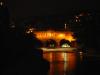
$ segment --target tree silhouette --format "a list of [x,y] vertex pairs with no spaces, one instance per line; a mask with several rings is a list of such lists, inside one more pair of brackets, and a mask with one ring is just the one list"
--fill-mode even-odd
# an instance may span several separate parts
[[[77,43],[78,41],[79,46],[81,46],[81,48],[92,48],[98,50],[99,46],[99,42],[98,44],[99,38],[99,33],[98,32],[100,31],[99,27],[100,21],[99,23],[100,18],[99,20],[100,14],[100,12],[93,11],[91,12],[87,12],[87,15],[79,16],[78,16],[80,20],[80,22],[72,22],[71,24],[71,28],[74,33],[74,37],[77,38]],[[91,15],[88,15],[89,14]]]

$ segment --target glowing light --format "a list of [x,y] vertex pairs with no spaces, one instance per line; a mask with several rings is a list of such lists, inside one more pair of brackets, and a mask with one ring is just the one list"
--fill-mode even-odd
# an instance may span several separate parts
[[67,27],[65,23],[65,25],[65,30]]
[[34,28],[28,28],[30,29],[26,30],[26,34],[27,32],[28,34],[33,32],[34,30]]
[[59,34],[58,37],[60,38],[64,38],[65,36],[65,34]]
[[54,36],[53,35],[51,32],[47,32],[47,36],[50,37]]
[[74,37],[72,35],[74,34],[71,32],[67,32],[53,31],[39,31],[37,32],[33,32],[35,33],[37,38],[43,41],[47,40],[48,39],[56,39],[54,40],[58,41],[62,39],[65,39],[71,42],[71,41],[75,41]]
[[77,17],[76,15],[75,18],[79,19],[78,15]]
[[36,32],[36,37],[43,40],[44,39],[49,39],[55,37],[55,33],[49,32]]
[[83,52],[80,51],[79,53],[80,55],[80,61],[84,60],[83,59]]
[[66,47],[68,48],[41,48],[43,51],[48,52],[52,51],[53,52],[60,51],[58,52],[62,51],[61,52],[63,51],[66,52],[67,51],[72,52],[77,51],[77,48],[68,47],[70,48]]
[[[68,60],[67,53],[63,53],[64,59],[64,70],[65,72],[66,71],[68,66],[67,61],[68,61],[67,58]],[[66,75],[66,73],[64,72],[64,75]]]
[[83,13],[82,13],[80,14],[79,15],[79,16],[83,16]]
[[50,52],[50,62],[52,62],[53,56],[52,52],[51,54]]
[[71,43],[71,41],[75,41],[76,39],[73,38],[72,34],[69,34],[65,37],[67,41],[68,39]]
[[67,61],[67,53],[62,53],[62,58],[63,56],[64,61]]
[[67,48],[65,47],[69,47],[71,46],[66,43],[65,43],[60,47]]
[[3,2],[0,2],[0,5],[3,6]]

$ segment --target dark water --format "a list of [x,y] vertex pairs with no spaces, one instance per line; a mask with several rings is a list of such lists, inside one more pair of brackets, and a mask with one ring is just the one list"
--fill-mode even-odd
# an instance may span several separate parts
[[92,75],[90,74],[95,75],[100,75],[100,68],[99,70],[100,66],[100,60],[99,56],[95,55],[91,55],[91,56],[88,54],[81,53],[77,52],[44,52],[44,58],[48,60],[50,63],[50,70],[48,75]]

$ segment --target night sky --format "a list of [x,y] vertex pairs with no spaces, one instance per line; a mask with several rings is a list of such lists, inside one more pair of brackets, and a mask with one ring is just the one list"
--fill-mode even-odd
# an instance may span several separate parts
[[73,10],[81,10],[85,9],[94,10],[99,10],[100,5],[99,2],[95,1],[97,0],[92,1],[94,0],[7,0],[7,4],[9,9],[10,15],[13,20],[17,20],[22,18],[26,18],[34,16],[44,16],[57,14],[64,15],[69,12]]

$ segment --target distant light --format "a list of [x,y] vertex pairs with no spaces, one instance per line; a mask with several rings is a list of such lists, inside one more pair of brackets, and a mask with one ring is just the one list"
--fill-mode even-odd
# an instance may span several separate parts
[[76,15],[75,18],[79,19],[78,15],[77,17]]
[[78,20],[76,18],[76,22],[78,22]]
[[15,25],[12,25],[11,28],[15,28]]
[[79,22],[80,22],[80,19],[77,19],[74,21]]
[[79,14],[79,16],[83,16],[83,14]]
[[3,6],[4,3],[2,2],[0,2],[0,6]]
[[83,52],[79,52],[81,56],[83,53]]
[[34,30],[34,28],[28,28],[30,29],[26,30],[26,34],[27,32],[28,34],[33,32]]
[[67,26],[66,28],[66,24],[65,22],[65,27],[64,27],[66,30]]

